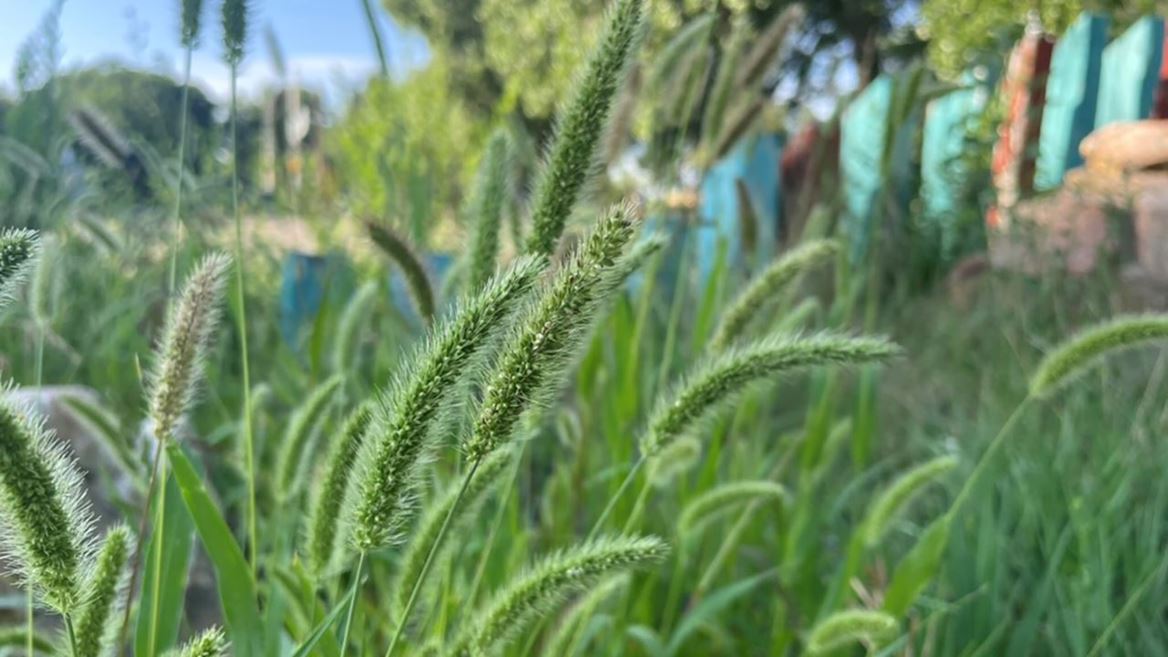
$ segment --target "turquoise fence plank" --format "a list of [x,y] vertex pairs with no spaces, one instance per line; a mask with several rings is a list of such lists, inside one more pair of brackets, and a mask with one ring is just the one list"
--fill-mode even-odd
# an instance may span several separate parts
[[868,85],[861,94],[850,103],[843,115],[841,123],[840,163],[846,214],[843,228],[853,247],[853,254],[865,251],[876,202],[883,183],[882,167],[886,142],[886,132],[893,100],[893,79],[887,75],[880,75]]
[[927,105],[921,145],[921,198],[925,220],[940,228],[941,248],[946,251],[954,246],[954,214],[960,210],[958,197],[965,185],[965,178],[968,174],[961,165],[960,159],[966,148],[968,138],[986,106],[991,85],[984,83],[973,83],[935,99]]
[[[765,134],[743,140],[726,157],[711,168],[702,182],[699,217],[711,230],[700,230],[696,233],[698,261],[704,279],[713,267],[719,239],[726,239],[729,262],[738,267],[769,260],[775,254],[780,208],[779,164],[782,144],[778,135]],[[746,187],[757,218],[755,246],[752,253],[745,253],[742,237],[743,210],[740,206],[737,180],[742,180]]]
[[1083,164],[1078,148],[1081,141],[1094,129],[1102,65],[1102,55],[1106,43],[1109,21],[1106,16],[1090,13],[1082,13],[1055,45],[1046,91],[1046,103],[1043,114],[1039,144],[1035,185],[1037,190],[1050,190],[1060,185],[1067,170]]
[[871,82],[849,105],[842,116],[841,129],[840,161],[845,212],[842,229],[850,242],[852,260],[860,260],[867,252],[876,218],[890,210],[905,214],[919,187],[919,141],[923,110],[919,95],[923,73],[922,69],[909,69],[892,76],[883,74]]
[[1135,23],[1104,49],[1095,125],[1099,127],[1117,122],[1143,119],[1150,116],[1159,77],[1164,45],[1164,21],[1157,17],[1145,16]]
[[343,306],[353,288],[353,273],[345,258],[339,254],[319,255],[293,251],[285,256],[282,271],[282,280],[280,294],[280,328],[283,339],[291,346],[298,349],[304,331],[311,325],[326,300],[333,307]]

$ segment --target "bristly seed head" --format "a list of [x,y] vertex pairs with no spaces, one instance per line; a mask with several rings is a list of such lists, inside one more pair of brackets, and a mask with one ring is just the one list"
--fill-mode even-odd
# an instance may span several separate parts
[[489,381],[472,433],[463,446],[470,463],[479,460],[509,440],[520,417],[529,409],[545,402],[559,380],[554,374],[566,364],[580,347],[581,337],[586,335],[601,301],[616,290],[611,281],[623,272],[616,264],[635,231],[634,211],[629,205],[618,205],[609,211],[596,227],[581,248],[558,273],[544,294],[516,322],[517,330],[509,340]]
[[37,233],[31,230],[10,228],[0,231],[0,308],[11,300],[15,288],[23,281],[39,253],[39,239]]
[[247,0],[222,0],[222,23],[225,60],[230,67],[237,67],[241,62],[245,53],[247,25],[249,9]]
[[566,222],[584,187],[596,167],[596,151],[605,129],[614,99],[642,32],[644,0],[618,0],[609,14],[605,28],[572,93],[566,109],[557,121],[556,134],[534,187],[532,218],[533,229],[527,245],[528,252],[551,256],[555,252]]
[[184,48],[192,49],[197,46],[201,27],[202,12],[203,4],[202,0],[181,0],[181,43]]
[[206,354],[215,332],[220,311],[219,306],[227,273],[231,263],[230,258],[222,254],[211,254],[203,259],[189,277],[178,300],[171,307],[161,339],[155,353],[155,361],[149,380],[149,414],[154,423],[154,435],[161,441],[172,440],[179,421],[192,402],[200,382]]
[[536,282],[544,263],[539,258],[522,258],[478,293],[464,301],[452,316],[437,326],[409,359],[388,390],[378,396],[368,436],[359,452],[344,508],[353,547],[360,551],[368,551],[390,543],[408,516],[409,501],[415,487],[418,470],[434,448],[430,431],[456,385],[464,375],[473,358]]
[[1030,395],[1037,397],[1049,396],[1112,352],[1145,345],[1150,342],[1168,339],[1168,315],[1136,315],[1118,317],[1110,321],[1088,328],[1059,345],[1042,360],[1030,381]]
[[554,610],[572,593],[583,590],[608,576],[662,560],[668,552],[667,543],[655,537],[622,537],[601,538],[577,545],[544,558],[528,571],[511,580],[459,633],[443,653],[450,657],[494,654],[510,640],[523,632],[535,621]]
[[499,248],[499,236],[503,212],[510,187],[510,141],[505,130],[497,129],[488,143],[479,168],[471,197],[470,206],[474,234],[471,248],[467,289],[472,292],[480,289],[495,271]]
[[18,575],[33,586],[45,604],[63,614],[72,612],[82,601],[81,582],[92,551],[91,535],[93,520],[83,492],[83,479],[61,443],[43,428],[42,420],[30,410],[16,405],[6,390],[0,393],[0,517],[3,521],[0,531],[0,541],[8,560]]
[[85,603],[76,627],[77,657],[102,657],[112,654],[117,630],[116,618],[122,589],[127,577],[127,565],[132,542],[129,529],[122,524],[108,530],[96,559],[96,564],[86,586]]
[[871,337],[852,337],[825,332],[807,337],[767,337],[741,347],[732,348],[696,367],[671,396],[662,398],[651,418],[648,430],[641,439],[642,457],[651,457],[679,437],[685,435],[751,386],[776,377],[790,370],[827,365],[856,365],[869,362],[886,360],[900,353],[899,347],[883,338]]
[[165,657],[228,657],[228,643],[222,630],[217,627],[212,627],[189,641],[180,649],[169,652]]
[[311,508],[306,542],[308,562],[312,571],[318,576],[332,563],[337,543],[336,530],[348,482],[355,460],[368,432],[373,406],[371,402],[365,402],[352,412],[344,424],[339,438],[330,452]]

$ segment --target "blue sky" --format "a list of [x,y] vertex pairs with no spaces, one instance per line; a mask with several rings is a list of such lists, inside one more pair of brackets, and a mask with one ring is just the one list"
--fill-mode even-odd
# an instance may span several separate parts
[[[360,0],[260,0],[253,3],[251,43],[242,71],[240,87],[242,95],[256,92],[275,75],[262,36],[263,27],[270,25],[278,38],[290,71],[306,84],[334,90],[358,84],[377,68],[376,57]],[[64,67],[69,68],[113,58],[127,64],[176,74],[181,68],[181,52],[177,44],[180,0],[64,0],[61,22]],[[3,18],[0,22],[0,87],[12,89],[16,52],[53,4],[53,0],[4,0]],[[227,68],[220,62],[219,0],[204,0],[204,26],[201,46],[194,57],[193,76],[197,84],[214,97],[223,98],[229,83]],[[425,61],[425,45],[421,37],[397,27],[383,10],[378,9],[383,36],[390,48],[391,64],[395,70],[407,69]]]

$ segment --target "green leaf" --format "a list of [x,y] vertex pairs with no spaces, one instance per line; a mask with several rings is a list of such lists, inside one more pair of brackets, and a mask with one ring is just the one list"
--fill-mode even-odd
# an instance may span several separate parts
[[[193,543],[193,524],[180,496],[179,490],[173,478],[168,478],[164,514],[164,539],[160,545],[155,539],[157,534],[153,531],[145,552],[147,556],[146,566],[142,568],[143,580],[140,596],[142,603],[139,609],[135,634],[134,655],[158,655],[176,645],[182,614]],[[161,549],[162,566],[157,608],[151,608],[148,603],[155,599],[154,569],[148,566],[155,563]],[[149,645],[151,618],[158,619],[153,645]],[[153,509],[157,494],[150,503]],[[156,516],[151,509],[150,518]]]
[[731,604],[751,591],[761,583],[778,575],[778,569],[771,569],[726,586],[706,597],[683,618],[670,638],[666,653],[671,656],[677,654],[691,634]]
[[902,618],[919,595],[931,582],[936,576],[948,542],[951,517],[946,515],[936,520],[923,532],[915,545],[896,567],[884,600],[884,610],[896,618]]
[[307,657],[316,645],[322,639],[341,616],[344,611],[348,609],[349,601],[355,592],[351,586],[348,592],[335,604],[334,608],[320,623],[298,648],[292,657]]
[[201,541],[212,563],[216,575],[219,597],[234,653],[240,657],[259,657],[262,652],[262,629],[254,580],[243,553],[192,464],[177,444],[172,442],[167,445],[167,452],[184,501],[193,519]]

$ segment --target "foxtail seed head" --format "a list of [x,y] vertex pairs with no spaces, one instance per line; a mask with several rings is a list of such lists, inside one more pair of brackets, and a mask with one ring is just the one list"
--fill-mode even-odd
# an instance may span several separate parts
[[237,67],[241,62],[245,53],[249,9],[247,0],[222,0],[222,10],[221,19],[223,32],[224,58],[229,67]]
[[129,529],[122,524],[108,530],[97,557],[95,566],[86,586],[85,603],[76,626],[77,657],[103,657],[112,653],[116,639],[117,625],[115,621],[128,572],[126,567],[131,549],[131,537]]
[[950,456],[942,456],[916,466],[898,478],[883,491],[873,502],[862,525],[865,542],[869,547],[877,545],[887,533],[899,511],[909,504],[912,500],[925,486],[939,478],[957,466],[957,458]]
[[834,613],[823,620],[812,629],[807,642],[807,651],[809,655],[818,655],[830,653],[849,644],[862,643],[871,648],[876,648],[889,638],[890,634],[896,630],[898,623],[892,615],[879,611],[855,609]]
[[23,281],[39,253],[39,239],[37,233],[31,230],[10,228],[0,231],[0,308],[11,300],[15,288]]
[[435,309],[433,286],[420,257],[408,240],[389,227],[368,219],[366,223],[367,232],[374,244],[384,252],[388,258],[398,266],[406,283],[407,289],[423,320],[428,324],[433,320]]
[[714,332],[710,345],[712,351],[721,351],[741,337],[751,320],[791,282],[805,271],[833,257],[838,250],[835,242],[827,240],[815,240],[801,245],[773,262],[749,283],[747,287],[731,302]]
[[453,315],[435,328],[411,357],[388,390],[380,394],[373,412],[369,436],[359,451],[345,507],[353,545],[358,551],[366,551],[389,544],[408,516],[408,507],[419,469],[434,448],[430,430],[441,413],[451,392],[464,375],[473,358],[528,291],[535,285],[543,263],[537,258],[523,258],[497,277],[481,291],[462,302]]
[[806,337],[771,336],[743,346],[732,348],[700,365],[682,381],[673,394],[659,402],[641,442],[642,456],[651,456],[681,436],[691,431],[751,386],[773,379],[792,370],[829,365],[853,365],[886,360],[900,353],[899,347],[882,337],[853,337],[825,332]]
[[230,266],[230,258],[222,254],[213,254],[204,258],[188,278],[178,300],[171,307],[161,339],[155,353],[155,361],[149,380],[149,414],[154,423],[155,436],[162,441],[172,440],[179,421],[192,402],[201,379],[206,354],[216,329],[220,311],[219,306],[227,273]]
[[201,25],[203,0],[181,0],[181,43],[184,48],[192,49],[197,46]]
[[443,654],[453,657],[493,654],[541,617],[551,612],[571,594],[585,589],[605,577],[659,561],[666,556],[669,547],[657,537],[602,537],[561,551],[544,558],[528,571],[515,578],[488,603],[463,629]]
[[372,414],[373,402],[365,402],[352,412],[345,422],[340,435],[329,454],[310,512],[307,541],[308,562],[312,572],[319,575],[330,565],[336,552],[338,520],[344,500],[345,492],[354,463],[367,434]]
[[612,278],[620,274],[619,259],[634,233],[635,225],[632,208],[626,205],[617,205],[601,220],[581,248],[557,274],[540,299],[531,305],[516,321],[516,330],[510,338],[490,379],[471,435],[463,446],[470,463],[479,460],[510,439],[517,423],[524,412],[545,402],[560,380],[555,374],[562,369],[580,347],[581,337],[586,335],[601,302],[616,290]]
[[33,586],[45,604],[63,614],[73,612],[83,601],[81,585],[92,550],[91,534],[93,521],[83,490],[83,478],[59,441],[43,427],[42,420],[30,410],[16,406],[7,391],[0,391],[0,517],[3,521],[0,531],[0,544],[16,574]]
[[217,627],[212,627],[189,641],[180,649],[167,653],[166,657],[228,657],[228,642],[222,630]]
[[487,146],[477,174],[470,205],[474,231],[468,276],[468,289],[473,292],[481,288],[495,271],[499,248],[501,220],[510,187],[510,141],[504,129],[498,129],[493,134]]
[[583,188],[595,170],[597,150],[606,126],[614,100],[642,31],[644,0],[617,0],[608,16],[605,28],[570,96],[570,100],[557,122],[556,132],[533,190],[532,231],[527,244],[527,252],[550,255],[555,252],[566,222]]
[[1087,329],[1060,344],[1042,360],[1030,381],[1030,395],[1043,398],[1055,392],[1111,353],[1119,350],[1146,345],[1151,342],[1168,339],[1168,315],[1136,315],[1119,317]]
[[789,492],[780,484],[771,480],[729,482],[715,487],[696,497],[685,506],[678,521],[678,534],[684,537],[699,529],[707,523],[726,512],[744,503],[757,501],[774,503],[779,506],[785,505],[789,499]]
[[335,375],[314,389],[302,405],[296,408],[290,420],[281,443],[281,450],[277,466],[278,494],[286,501],[300,491],[303,477],[305,449],[313,433],[320,424],[343,381],[340,375]]

